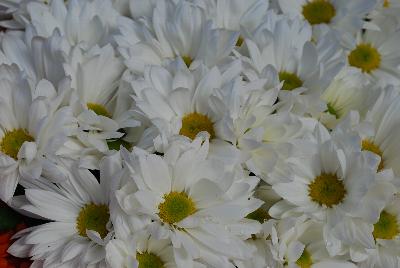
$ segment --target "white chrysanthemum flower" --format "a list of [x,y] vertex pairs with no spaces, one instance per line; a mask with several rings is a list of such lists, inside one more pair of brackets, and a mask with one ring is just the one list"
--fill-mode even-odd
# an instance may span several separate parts
[[121,18],[119,27],[121,34],[115,37],[118,44],[118,48],[125,60],[125,64],[134,72],[143,73],[146,65],[161,65],[167,61],[180,57],[187,66],[195,66],[199,63],[203,63],[209,67],[211,67],[224,62],[231,52],[238,38],[238,34],[234,32],[222,29],[214,29],[211,21],[206,21],[203,9],[193,3],[186,1],[180,1],[176,4],[171,0],[158,1],[153,13],[152,25],[150,27],[126,18]]
[[341,0],[278,0],[283,13],[300,16],[314,26],[321,25],[327,25],[336,30],[344,34],[354,34],[362,28],[364,24],[364,19],[369,12],[375,7],[375,0],[355,0],[351,1]]
[[273,184],[273,190],[285,200],[276,203],[269,212],[275,219],[305,213],[310,217],[324,223],[324,238],[328,251],[332,254],[338,254],[342,249],[338,236],[357,237],[354,243],[366,248],[371,248],[373,244],[373,235],[357,236],[357,231],[353,228],[361,222],[373,221],[369,218],[360,218],[360,210],[363,206],[363,199],[376,180],[376,173],[379,162],[379,157],[369,152],[352,151],[342,147],[332,139],[326,129],[319,127],[316,134],[317,138],[316,143],[312,142],[307,146],[303,148],[303,156],[288,157],[287,164],[291,172],[285,175],[290,180]]
[[[62,147],[68,135],[71,135],[74,125],[75,120],[72,116],[72,110],[68,107],[61,107],[64,92],[57,95],[53,86],[48,81],[42,80],[35,88],[31,88],[26,80],[21,73],[16,65],[9,66],[0,65],[0,85],[0,108],[1,112],[0,129],[0,198],[6,202],[11,199],[20,180],[33,180],[39,178],[43,172],[50,171],[55,165],[53,161],[56,156],[58,148]],[[50,92],[54,92],[53,96],[44,96]],[[60,88],[61,91],[66,89]]]
[[177,266],[174,259],[174,255],[171,241],[167,239],[163,240],[159,240],[153,239],[146,231],[139,231],[132,235],[127,234],[125,237],[111,240],[107,245],[106,249],[108,265],[112,268],[128,268],[135,267],[176,268]]
[[300,267],[315,268],[338,267],[355,268],[356,265],[346,260],[345,256],[334,257],[329,255],[324,243],[323,230],[323,224],[310,220],[306,220],[305,216],[297,218],[289,218],[279,221],[271,220],[266,226],[271,229],[272,242],[271,247],[273,258],[280,262],[285,264],[284,267],[296,268]]
[[[400,133],[400,107],[399,103],[400,99],[399,91],[391,87],[389,87],[384,89],[373,105],[367,113],[363,121],[360,122],[360,118],[355,118],[351,124],[350,128],[353,128],[361,136],[361,148],[362,150],[371,152],[380,157],[378,171],[386,169],[392,169],[398,178],[400,175],[400,160],[398,155],[399,147],[397,140],[397,137]],[[400,186],[400,182],[396,182],[397,186]]]
[[132,186],[116,193],[119,204],[126,214],[137,219],[148,218],[148,224],[144,228],[156,239],[170,239],[174,248],[174,254],[178,267],[189,267],[193,261],[204,263],[213,267],[232,267],[231,259],[245,260],[251,258],[254,248],[244,242],[260,229],[256,221],[244,219],[246,215],[255,210],[261,205],[261,201],[252,197],[252,193],[259,180],[255,177],[247,177],[238,170],[229,170],[222,162],[207,159],[209,154],[208,149],[209,145],[208,140],[197,138],[192,142],[185,140],[178,140],[170,145],[163,157],[136,150],[131,154],[124,153],[125,165],[130,169],[132,181],[127,184]]
[[374,9],[375,10],[372,10],[368,16],[368,18],[372,20],[373,23],[377,21],[379,22],[374,24],[380,25],[379,24],[380,19],[381,20],[385,20],[386,18],[390,17],[400,23],[400,19],[398,15],[398,14],[400,10],[400,1],[398,0],[377,0],[377,3]]
[[240,71],[240,65],[234,64],[222,73],[217,67],[204,71],[200,69],[191,72],[185,65],[174,65],[171,72],[162,67],[154,66],[147,68],[145,74],[144,81],[138,80],[133,82],[133,87],[136,93],[135,100],[138,110],[143,114],[155,125],[161,135],[155,141],[156,150],[161,152],[171,138],[177,135],[181,135],[193,140],[200,132],[208,132],[211,142],[211,150],[221,157],[232,163],[232,161],[242,161],[237,149],[229,143],[224,140],[219,125],[223,124],[222,120],[225,115],[225,111],[220,106],[221,100],[224,96],[217,93],[217,89],[222,92],[237,92],[242,86],[241,78],[238,75]]
[[[18,239],[8,250],[12,255],[25,258],[29,257],[35,261],[33,265],[41,263],[41,267],[105,267],[106,252],[105,247],[113,235],[113,229],[110,219],[110,189],[111,177],[100,175],[100,184],[89,170],[77,168],[76,161],[70,168],[69,178],[65,182],[57,184],[50,184],[47,179],[42,178],[30,188],[25,189],[27,203],[18,208],[52,221],[48,223],[27,229],[16,235]],[[104,173],[101,169],[100,174]]]
[[58,31],[55,31],[50,37],[46,38],[35,36],[30,38],[26,36],[21,35],[20,32],[8,31],[2,36],[1,40],[0,63],[9,65],[13,64],[17,64],[20,69],[26,74],[30,84],[35,85],[42,79],[49,80],[54,85],[58,85],[65,76],[65,72],[63,66],[70,51],[70,47],[67,41],[62,37]]
[[240,52],[244,67],[243,71],[246,77],[251,81],[258,78],[263,78],[268,72],[271,66],[276,70],[279,80],[284,83],[279,98],[282,104],[286,104],[280,109],[290,110],[298,114],[302,114],[306,113],[316,115],[325,109],[325,105],[319,99],[323,89],[325,89],[340,70],[345,59],[344,58],[337,39],[332,31],[325,31],[316,44],[312,41],[311,28],[307,23],[297,19],[293,19],[282,15],[278,15],[270,11],[271,16],[267,16],[249,36],[245,36],[246,49],[241,48]]
[[400,85],[400,49],[398,45],[400,38],[400,32],[393,30],[396,28],[395,24],[391,20],[387,20],[380,25],[381,30],[368,30],[364,33],[359,33],[356,38],[349,38],[344,41],[344,46],[347,50],[347,58],[348,66],[355,68],[364,74],[367,79],[369,79],[379,85],[384,86],[392,84],[395,85]]
[[60,30],[61,35],[65,37],[72,46],[79,44],[88,48],[92,47],[97,44],[102,46],[108,43],[110,33],[116,25],[116,20],[118,13],[113,9],[111,1],[105,0],[90,1],[74,0],[69,0],[66,5],[63,0],[53,0],[48,4],[33,1],[26,6],[31,19],[31,23],[27,28],[36,36],[41,36],[46,38],[52,35],[53,31],[56,29]]
[[320,121],[327,127],[332,129],[342,120],[344,119],[351,110],[356,110],[363,114],[367,107],[369,96],[374,94],[373,90],[360,72],[350,69],[344,68],[335,78],[327,88],[326,88],[321,97],[327,104],[327,109],[320,117]]
[[364,262],[359,263],[359,267],[366,268],[378,268],[382,267],[393,268],[399,267],[400,263],[399,253],[400,249],[400,200],[397,196],[393,201],[387,204],[381,212],[378,220],[373,226],[373,234],[376,244],[376,248],[367,251],[368,257]]
[[130,92],[121,86],[120,80],[124,68],[120,59],[115,55],[112,47],[108,45],[102,48],[94,47],[87,52],[83,52],[79,46],[73,50],[66,69],[66,73],[70,75],[72,79],[72,87],[76,95],[76,101],[71,104],[74,108],[74,113],[77,117],[79,124],[79,131],[77,135],[78,140],[83,143],[85,147],[94,148],[100,152],[104,153],[110,150],[106,140],[119,138],[125,134],[119,131],[120,129],[139,126],[139,121],[132,119],[132,114],[129,110],[133,104],[133,100],[129,96]]

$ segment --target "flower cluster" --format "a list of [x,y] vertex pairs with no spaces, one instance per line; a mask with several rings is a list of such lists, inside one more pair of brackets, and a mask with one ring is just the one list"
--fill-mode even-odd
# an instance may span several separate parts
[[400,71],[400,0],[40,0],[0,0],[0,26],[5,29],[0,35],[0,198],[19,213],[43,220],[44,224],[25,229],[15,235],[7,254],[32,260],[32,267],[55,268],[132,268],[327,268],[331,267],[400,268]]

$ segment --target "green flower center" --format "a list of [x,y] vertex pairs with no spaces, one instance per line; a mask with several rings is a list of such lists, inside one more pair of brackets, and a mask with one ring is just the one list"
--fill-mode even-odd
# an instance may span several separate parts
[[379,218],[378,222],[374,224],[374,226],[373,235],[375,239],[385,239],[389,240],[392,239],[397,236],[400,232],[400,227],[398,222],[396,216],[389,213],[385,211],[382,211]]
[[214,138],[215,134],[213,124],[211,120],[205,115],[200,114],[195,112],[187,115],[182,118],[182,126],[180,130],[179,134],[187,137],[193,140],[199,132],[203,131],[207,131],[210,135],[210,139]]
[[283,71],[281,72],[279,72],[279,79],[282,83],[283,80],[284,82],[282,89],[290,91],[295,89],[301,87],[303,84],[302,80],[295,74],[289,72]]
[[103,105],[95,103],[87,103],[87,107],[88,109],[93,111],[94,112],[98,115],[104,116],[109,118],[113,117],[111,115]]
[[346,190],[342,181],[334,174],[330,174],[322,173],[321,175],[317,176],[311,184],[309,184],[309,195],[312,201],[317,202],[320,206],[324,205],[330,208],[333,206],[338,204],[342,202],[346,194]]
[[304,5],[302,9],[302,13],[304,17],[311,25],[322,24],[322,23],[329,24],[336,13],[335,7],[328,1],[326,0],[313,0],[315,1],[311,1]]
[[98,205],[91,203],[83,207],[79,213],[76,222],[76,227],[80,236],[87,237],[86,230],[90,230],[98,232],[103,239],[108,233],[107,227],[107,223],[109,222],[110,217],[109,210],[108,206],[104,205]]
[[24,129],[13,129],[15,130],[5,132],[5,134],[0,143],[0,150],[5,154],[17,160],[18,153],[20,149],[24,142],[30,142],[34,141],[34,138]]
[[329,103],[327,103],[327,112],[332,115],[335,116],[336,119],[339,119],[340,117],[339,112]]
[[384,169],[384,167],[383,154],[379,147],[374,143],[368,140],[363,140],[362,143],[362,150],[365,151],[369,151],[379,156],[380,156],[381,159],[378,167],[378,171],[380,171]]
[[152,253],[147,252],[141,253],[137,252],[136,257],[136,258],[139,263],[139,264],[138,268],[164,268],[164,263],[162,262],[161,258],[156,255]]
[[369,73],[376,69],[380,67],[381,57],[377,49],[370,44],[360,44],[353,50],[352,50],[348,56],[348,61],[351,66],[361,69],[363,73],[364,72]]
[[193,61],[193,59],[189,56],[182,56],[182,58],[187,67],[189,68]]
[[259,208],[258,209],[252,212],[246,216],[246,218],[258,221],[258,222],[263,223],[269,219],[271,218],[267,211],[265,209]]
[[159,212],[158,214],[161,220],[165,223],[172,224],[177,223],[196,212],[196,208],[194,203],[191,198],[188,197],[186,193],[182,192],[171,192],[168,194],[164,195],[164,202],[159,204],[158,208]]
[[305,249],[304,250],[302,254],[298,260],[297,259],[296,263],[300,268],[310,268],[312,265],[313,264],[311,256],[309,252]]

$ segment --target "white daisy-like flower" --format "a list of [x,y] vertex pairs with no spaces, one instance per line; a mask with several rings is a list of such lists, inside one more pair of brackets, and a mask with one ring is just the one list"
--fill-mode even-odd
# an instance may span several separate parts
[[284,83],[279,98],[283,105],[281,109],[290,110],[298,114],[318,114],[321,110],[325,110],[325,106],[319,99],[323,89],[325,89],[341,69],[343,64],[344,58],[337,39],[332,31],[326,31],[322,34],[324,38],[320,38],[316,44],[312,40],[311,28],[309,24],[298,19],[294,19],[281,15],[276,15],[274,12],[270,11],[271,16],[267,16],[264,20],[260,22],[258,27],[245,38],[246,49],[241,49],[240,52],[243,56],[239,56],[243,62],[245,76],[251,81],[255,79],[265,77],[272,65],[276,71],[280,81]]
[[[0,108],[1,112],[0,129],[0,160],[1,158],[0,173],[0,198],[6,202],[11,199],[18,183],[21,179],[26,180],[33,180],[39,178],[44,171],[51,170],[54,166],[53,160],[56,156],[58,148],[62,147],[68,135],[71,135],[75,122],[70,108],[66,106],[62,107],[63,94],[58,95],[50,82],[43,80],[34,88],[30,87],[28,82],[21,73],[16,65],[9,66],[1,65],[0,68],[1,83],[0,90]],[[50,91],[54,92],[53,99],[42,94]]]
[[185,65],[174,64],[170,71],[162,67],[154,66],[147,68],[145,74],[144,81],[140,80],[134,81],[132,85],[136,95],[134,97],[137,108],[144,115],[155,125],[159,132],[160,137],[155,140],[155,146],[157,151],[161,152],[171,138],[177,135],[181,135],[193,140],[200,132],[207,132],[211,141],[211,148],[217,155],[230,161],[241,161],[241,157],[238,150],[231,144],[225,141],[220,125],[223,124],[222,120],[225,115],[225,111],[220,106],[221,100],[224,96],[216,92],[217,88],[222,92],[237,92],[242,86],[241,79],[239,75],[240,69],[236,63],[232,65],[222,73],[217,67],[204,71],[200,69],[191,72]]
[[120,80],[124,68],[120,59],[115,55],[112,47],[108,45],[102,48],[94,47],[87,52],[83,52],[79,46],[73,49],[69,61],[65,67],[66,73],[70,75],[72,79],[72,87],[76,95],[76,100],[70,104],[74,107],[74,111],[79,123],[79,131],[76,136],[86,147],[95,149],[102,153],[109,151],[108,140],[120,139],[124,134],[119,130],[128,127],[135,127],[139,125],[138,121],[133,119],[129,110],[133,104],[133,100],[129,96],[130,92],[121,86]]
[[27,26],[29,31],[36,36],[41,36],[46,38],[52,35],[53,31],[56,29],[60,30],[61,35],[65,37],[72,46],[79,44],[88,48],[98,45],[102,46],[108,43],[110,33],[116,25],[116,20],[118,13],[113,9],[111,1],[105,0],[92,1],[70,0],[66,3],[61,0],[52,0],[49,4],[33,1],[27,5],[27,9],[30,16],[30,24]]
[[368,104],[368,97],[375,94],[374,90],[369,85],[368,81],[366,81],[361,73],[355,70],[345,68],[339,73],[327,88],[326,88],[321,97],[327,103],[327,109],[320,117],[320,121],[327,127],[332,129],[342,120],[344,119],[351,110],[356,110],[364,114]]
[[329,253],[335,255],[341,252],[342,248],[338,236],[357,237],[359,240],[352,241],[368,249],[373,246],[373,235],[358,236],[356,232],[362,232],[354,229],[358,222],[364,222],[373,221],[369,218],[360,218],[359,212],[363,205],[363,199],[374,184],[379,163],[379,157],[369,152],[354,151],[343,148],[332,139],[327,130],[319,126],[316,133],[317,139],[315,144],[310,143],[307,150],[303,148],[304,156],[290,157],[287,161],[291,171],[285,176],[291,179],[287,182],[280,182],[273,184],[273,190],[285,200],[276,203],[269,211],[270,215],[277,218],[286,217],[290,215],[300,215],[304,213],[313,219],[320,221],[324,224],[324,239]]
[[158,1],[153,13],[152,24],[150,27],[126,18],[120,18],[119,29],[121,34],[115,37],[118,44],[118,48],[125,60],[125,64],[134,72],[143,73],[146,65],[163,65],[166,61],[170,61],[180,57],[182,61],[188,66],[197,66],[198,63],[202,63],[209,67],[224,63],[234,47],[238,37],[238,33],[222,29],[217,29],[212,26],[212,22],[206,20],[204,10],[195,4],[188,1],[180,1],[176,4],[171,0]]
[[[396,136],[400,134],[400,104],[399,106],[400,95],[398,91],[392,87],[388,87],[383,90],[365,116],[364,120],[360,120],[360,117],[355,117],[348,130],[353,130],[357,132],[360,137],[361,148],[362,150],[371,152],[380,157],[378,171],[386,169],[392,169],[396,176],[400,176],[400,161],[398,154],[399,147]],[[400,182],[396,182],[396,186],[400,186]]]
[[158,240],[154,239],[145,231],[139,231],[132,235],[127,234],[125,237],[111,240],[107,245],[106,249],[107,253],[107,263],[112,268],[150,267],[161,268],[161,267],[170,268],[176,268],[177,266],[175,262],[171,241],[167,239],[163,240]]
[[357,266],[350,262],[346,261],[345,257],[334,257],[330,256],[324,244],[323,229],[323,224],[311,220],[307,220],[305,216],[297,218],[289,218],[279,221],[271,220],[266,226],[270,225],[272,238],[272,242],[271,249],[274,259],[286,265],[280,267],[296,268],[301,267],[314,268],[339,267],[354,268]]
[[359,267],[366,268],[372,268],[385,267],[392,268],[399,267],[400,263],[400,260],[398,252],[400,251],[400,200],[398,196],[394,200],[387,204],[381,212],[378,220],[373,226],[373,234],[376,244],[376,248],[367,251],[368,258],[359,264]]
[[400,63],[399,48],[398,44],[400,39],[400,32],[395,31],[396,25],[390,20],[385,20],[385,22],[380,25],[381,30],[367,30],[363,33],[359,33],[355,38],[349,37],[343,42],[344,46],[347,51],[347,62],[350,67],[358,70],[364,74],[366,78],[381,86],[392,85],[400,85]]
[[195,261],[203,263],[213,267],[233,267],[231,259],[245,260],[251,258],[255,249],[244,242],[260,229],[256,221],[246,220],[245,216],[259,207],[262,202],[252,197],[252,193],[259,180],[255,177],[247,177],[238,170],[230,170],[222,162],[207,159],[209,154],[208,150],[209,144],[207,139],[196,138],[192,143],[185,140],[178,140],[170,145],[163,157],[136,150],[131,154],[124,153],[125,163],[131,173],[131,192],[123,191],[117,191],[116,195],[122,209],[130,216],[136,218],[147,217],[150,221],[144,228],[156,239],[170,239],[172,243],[175,257],[178,267],[188,267]]
[[33,265],[42,265],[39,267],[105,267],[106,252],[105,247],[114,234],[110,218],[110,188],[111,178],[104,176],[100,176],[100,184],[89,170],[77,168],[76,162],[69,168],[70,172],[67,181],[57,184],[50,184],[47,179],[41,178],[33,187],[25,189],[25,195],[28,203],[23,205],[19,209],[29,212],[51,221],[47,223],[27,229],[16,235],[18,239],[8,250],[12,255],[25,258],[29,257],[34,261]]
[[17,64],[21,71],[25,73],[31,85],[35,85],[42,79],[49,80],[54,85],[58,85],[66,76],[63,66],[70,51],[70,47],[67,41],[62,37],[58,31],[55,31],[50,37],[46,38],[35,36],[23,35],[19,32],[13,31],[8,31],[2,36],[1,40],[0,63],[9,65],[13,64]]
[[323,25],[327,25],[336,30],[342,33],[350,34],[354,34],[362,28],[364,24],[364,19],[369,12],[374,8],[376,1],[374,0],[352,0],[354,1],[339,0],[278,0],[283,13],[299,16],[314,26]]

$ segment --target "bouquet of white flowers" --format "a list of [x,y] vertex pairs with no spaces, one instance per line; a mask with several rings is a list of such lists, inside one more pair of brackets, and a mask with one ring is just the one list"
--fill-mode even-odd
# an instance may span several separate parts
[[18,213],[34,219],[27,229],[19,230],[4,246],[4,254],[31,261],[32,268],[284,268],[400,268],[400,0],[8,0],[0,1],[0,198]]

